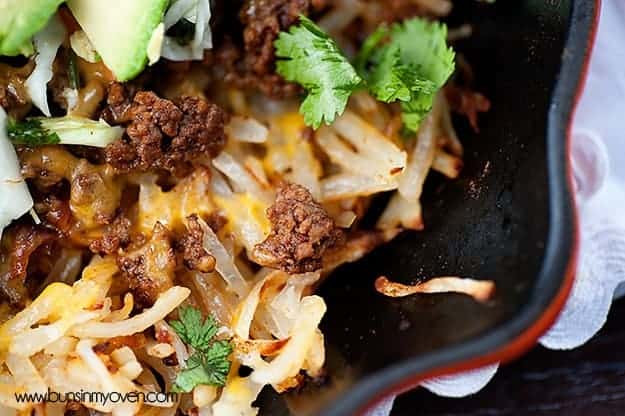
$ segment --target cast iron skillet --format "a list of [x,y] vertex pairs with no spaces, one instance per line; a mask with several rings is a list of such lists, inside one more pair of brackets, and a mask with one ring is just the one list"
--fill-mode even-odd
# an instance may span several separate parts
[[[475,36],[456,45],[475,69],[477,87],[493,101],[492,111],[481,119],[481,134],[473,134],[464,120],[456,120],[466,149],[466,164],[462,178],[452,183],[433,176],[428,180],[424,198],[425,232],[404,234],[388,246],[382,247],[360,262],[340,269],[319,289],[329,308],[321,326],[326,338],[328,378],[319,387],[310,382],[302,391],[278,397],[266,389],[259,400],[262,415],[314,415],[343,416],[358,414],[385,395],[410,389],[424,378],[514,358],[530,348],[558,314],[570,289],[577,245],[577,230],[568,157],[568,137],[571,118],[581,87],[597,21],[599,1],[583,0],[554,0],[498,1],[493,5],[464,0],[456,2],[456,12],[450,19],[451,27],[467,21],[475,26]],[[381,275],[409,284],[422,277],[451,275],[496,280],[497,298],[490,305],[481,305],[462,295],[424,295],[392,300],[376,293],[372,282]]]

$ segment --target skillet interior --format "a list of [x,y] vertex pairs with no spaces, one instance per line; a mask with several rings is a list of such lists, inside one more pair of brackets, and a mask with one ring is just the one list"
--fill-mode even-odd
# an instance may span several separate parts
[[[326,382],[319,387],[308,385],[303,391],[280,398],[266,390],[259,401],[263,415],[315,414],[349,415],[362,406],[376,394],[415,371],[430,369],[434,365],[467,358],[472,354],[483,353],[516,337],[545,310],[562,284],[564,272],[574,247],[574,222],[566,176],[565,151],[565,131],[572,105],[572,91],[563,104],[559,121],[552,116],[547,134],[551,96],[558,77],[573,0],[530,0],[510,2],[501,1],[493,5],[461,1],[450,19],[450,27],[469,21],[476,28],[473,37],[458,44],[456,49],[468,58],[475,71],[477,89],[485,93],[493,103],[492,111],[480,119],[481,133],[475,135],[464,120],[455,120],[466,150],[464,175],[454,183],[432,176],[428,181],[424,198],[425,232],[405,234],[360,262],[341,269],[327,280],[320,290],[328,305],[328,312],[322,324],[328,350]],[[373,282],[381,274],[393,280],[410,283],[427,276],[453,275],[496,280],[497,297],[490,305],[480,305],[463,296],[453,295],[414,296],[397,300],[385,298],[374,291]],[[573,90],[579,80],[586,42],[580,41],[580,50],[567,51],[578,56],[568,63],[575,70],[569,88]],[[589,35],[591,18],[582,16],[580,30]],[[380,377],[379,372],[392,366],[393,370]]]

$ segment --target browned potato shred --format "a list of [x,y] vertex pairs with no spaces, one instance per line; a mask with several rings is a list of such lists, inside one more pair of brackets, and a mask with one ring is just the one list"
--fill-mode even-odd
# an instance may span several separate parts
[[435,278],[413,285],[407,285],[390,281],[386,277],[382,276],[375,280],[375,287],[378,292],[386,296],[396,298],[404,297],[420,293],[424,294],[445,293],[460,293],[468,295],[480,302],[485,302],[491,299],[495,292],[495,283],[492,281],[480,281],[471,279],[455,277],[443,277]]

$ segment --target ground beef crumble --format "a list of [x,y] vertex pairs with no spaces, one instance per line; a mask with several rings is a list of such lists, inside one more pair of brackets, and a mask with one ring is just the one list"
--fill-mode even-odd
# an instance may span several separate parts
[[292,25],[298,22],[300,15],[309,13],[311,6],[310,0],[247,0],[240,12],[240,19],[244,26],[243,37],[246,54],[249,66],[253,73],[262,75],[274,72],[275,52],[274,43],[281,31],[287,29]]
[[105,150],[105,159],[118,171],[124,173],[154,169],[164,169],[176,174],[188,173],[192,160],[203,156],[214,157],[222,150],[225,144],[224,127],[227,117],[224,111],[216,105],[196,97],[185,96],[173,101],[160,98],[154,93],[149,91],[140,91],[130,100],[130,92],[118,84],[111,84],[107,101],[108,107],[101,114],[109,123],[127,125],[125,137],[109,145]]
[[180,240],[176,244],[178,251],[182,253],[183,263],[188,269],[206,273],[213,271],[215,266],[215,258],[204,249],[203,242],[204,233],[202,229],[197,215],[191,215],[187,220],[187,231]]
[[224,70],[225,81],[233,84],[240,88],[258,90],[265,94],[275,98],[282,98],[295,96],[301,92],[301,88],[297,85],[286,81],[275,71],[275,50],[274,43],[281,31],[288,30],[290,26],[297,23],[300,15],[307,15],[314,10],[319,10],[325,6],[326,0],[246,0],[239,13],[239,19],[243,26],[243,45],[237,44],[227,37],[223,40],[214,54],[209,54],[208,64],[212,66],[215,60],[218,67]]
[[89,248],[92,252],[103,256],[114,254],[121,248],[125,248],[130,244],[131,240],[130,232],[131,224],[130,220],[122,215],[118,215],[113,221],[113,222],[105,227],[102,237],[98,238],[90,243]]
[[176,263],[175,253],[172,247],[170,235],[166,227],[158,222],[154,228],[151,238],[142,246],[118,256],[117,263],[125,281],[140,305],[145,306],[151,306],[162,292],[172,287]]
[[35,209],[45,225],[49,226],[58,230],[61,234],[65,234],[70,231],[73,219],[69,201],[61,198],[53,193],[50,193],[40,198],[36,197],[40,195],[34,195],[35,201]]
[[333,220],[321,205],[317,203],[307,189],[296,184],[286,183],[280,187],[274,204],[266,211],[272,226],[272,231],[265,241],[255,246],[253,253],[254,260],[264,266],[280,269],[289,273],[299,273],[312,272],[318,270],[322,267],[322,258],[325,251],[343,240],[343,232],[336,228]]
[[31,262],[36,263],[42,259],[35,257],[31,260],[31,256],[41,247],[52,242],[57,238],[57,234],[53,231],[41,226],[26,224],[17,224],[5,233],[8,235],[3,240],[4,247],[0,270],[0,297],[7,298],[12,305],[23,305],[29,297],[28,288],[26,284],[27,273]]
[[25,66],[17,68],[0,62],[0,106],[4,108],[9,115],[15,118],[21,118],[27,114],[31,107],[30,99],[25,86],[25,82],[34,67],[33,61],[29,61]]

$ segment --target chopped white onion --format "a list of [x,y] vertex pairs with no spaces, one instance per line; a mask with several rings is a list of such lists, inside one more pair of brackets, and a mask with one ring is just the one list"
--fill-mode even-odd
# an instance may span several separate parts
[[166,331],[171,339],[171,344],[175,351],[177,359],[179,363],[185,363],[189,357],[189,355],[186,347],[175,330],[164,321],[163,320],[155,323],[155,331]]
[[36,67],[25,82],[25,86],[33,104],[41,110],[48,117],[51,115],[48,104],[47,97],[47,83],[51,80],[53,75],[52,68],[58,49],[65,38],[66,32],[64,26],[55,14],[50,20],[45,28],[34,36],[34,43],[37,54],[35,60]]
[[78,94],[78,90],[73,88],[66,88],[62,91],[62,95],[65,99],[67,103],[67,107],[68,111],[69,112],[74,109],[75,109],[78,104],[78,100],[79,98]]
[[191,13],[193,9],[197,6],[197,0],[174,0],[164,16],[164,21],[165,29],[169,29],[180,20]]
[[11,221],[20,217],[31,209],[33,205],[33,201],[26,184],[21,175],[19,162],[14,148],[8,138],[6,131],[6,126],[7,116],[4,110],[0,106],[0,238],[2,235],[2,230],[11,223]]

